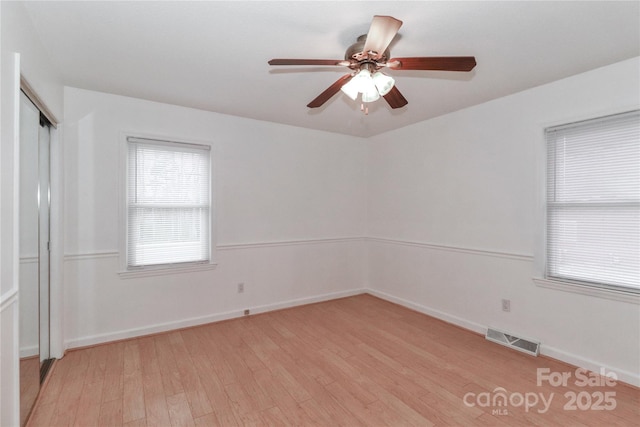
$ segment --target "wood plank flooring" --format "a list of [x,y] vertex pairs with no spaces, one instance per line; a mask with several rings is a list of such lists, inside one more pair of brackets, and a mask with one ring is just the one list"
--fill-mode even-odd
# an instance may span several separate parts
[[20,425],[23,426],[34,404],[40,388],[40,364],[39,355],[20,359]]
[[[68,352],[57,364],[29,422],[29,426],[152,426],[424,426],[549,425],[570,426],[639,425],[640,390],[623,384],[582,386],[577,368],[545,357],[534,358],[487,341],[481,336],[369,295],[341,299]],[[537,368],[549,369],[550,378],[571,375],[564,385],[544,380],[538,385]]]

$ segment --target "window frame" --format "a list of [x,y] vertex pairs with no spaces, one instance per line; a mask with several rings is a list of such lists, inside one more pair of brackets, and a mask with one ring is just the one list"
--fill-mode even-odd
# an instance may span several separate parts
[[640,305],[640,290],[629,287],[599,283],[568,278],[564,278],[548,275],[548,216],[547,195],[548,173],[547,167],[548,163],[548,152],[547,130],[556,127],[568,126],[582,122],[602,119],[612,116],[621,115],[640,111],[637,106],[621,110],[608,111],[583,117],[576,117],[571,120],[540,124],[540,137],[536,156],[538,184],[536,215],[538,219],[537,236],[535,240],[534,275],[532,280],[536,286],[584,295],[592,296]]
[[[216,206],[215,197],[216,193],[215,180],[217,168],[215,162],[215,146],[211,141],[191,140],[172,136],[126,131],[120,131],[119,170],[119,202],[118,206],[119,218],[119,268],[118,275],[122,278],[130,278],[192,272],[215,269],[217,265],[216,248],[216,238],[217,234],[216,225]],[[209,209],[209,251],[210,255],[208,261],[176,263],[171,263],[130,267],[127,260],[128,249],[128,160],[129,138],[133,138],[154,141],[171,146],[175,144],[183,144],[209,147],[209,198],[210,202]]]

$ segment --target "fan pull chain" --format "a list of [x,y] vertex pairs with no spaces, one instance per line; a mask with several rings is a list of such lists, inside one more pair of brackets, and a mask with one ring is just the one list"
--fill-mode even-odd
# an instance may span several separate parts
[[362,104],[361,102],[361,111],[363,111],[365,115],[368,115],[368,107],[365,107],[363,102]]

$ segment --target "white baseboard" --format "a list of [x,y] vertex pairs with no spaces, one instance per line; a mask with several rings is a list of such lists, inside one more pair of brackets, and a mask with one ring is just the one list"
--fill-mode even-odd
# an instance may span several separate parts
[[[185,319],[177,321],[157,324],[149,326],[89,336],[68,340],[65,343],[65,349],[70,349],[89,346],[154,334],[164,332],[236,318],[243,317],[244,313],[244,309],[238,309],[225,312]],[[336,299],[357,295],[367,292],[364,288],[345,291],[336,292],[291,300],[277,303],[253,307],[245,307],[250,310],[251,314],[256,314]]]
[[554,359],[559,360],[574,366],[587,369],[592,372],[599,373],[601,369],[608,373],[615,373],[618,380],[636,387],[640,387],[640,374],[622,370],[612,367],[569,353],[563,351],[559,349],[541,344],[540,350],[540,354]]
[[37,346],[30,346],[28,347],[21,347],[20,350],[20,358],[26,358],[38,355],[39,353],[39,347]]
[[388,301],[401,305],[419,312],[455,325],[483,335],[487,332],[487,327],[456,316],[450,315],[444,312],[419,304],[379,291],[371,289],[367,289],[367,293]]
[[363,294],[368,291],[362,287],[361,289],[357,289],[337,292],[310,297],[286,301],[284,302],[254,307],[250,307],[251,314],[257,314],[272,311],[304,305],[321,302],[342,298]]
[[[602,368],[607,372],[612,372],[616,374],[618,380],[640,388],[640,374],[622,370],[599,363],[574,354],[569,353],[553,347],[547,346],[542,343],[540,347],[540,354],[569,364],[578,367],[587,369],[593,372],[599,373]],[[488,327],[459,317],[450,315],[441,311],[419,304],[379,291],[371,289],[367,289],[367,293],[414,310],[474,332],[485,335]]]

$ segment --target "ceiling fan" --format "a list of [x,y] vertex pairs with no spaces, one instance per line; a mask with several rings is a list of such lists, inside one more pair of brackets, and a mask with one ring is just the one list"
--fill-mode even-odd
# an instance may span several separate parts
[[339,79],[307,105],[310,108],[316,108],[321,106],[341,90],[354,100],[361,94],[361,109],[366,112],[364,103],[376,101],[381,95],[393,109],[405,106],[408,102],[396,87],[394,79],[380,72],[384,67],[394,70],[424,70],[457,71],[469,72],[476,66],[475,58],[471,56],[443,57],[420,57],[390,58],[390,53],[388,48],[403,22],[390,16],[375,15],[373,19],[368,34],[359,36],[357,41],[346,50],[344,60],[309,59],[273,59],[268,61],[269,65],[280,65],[345,66],[353,70]]

